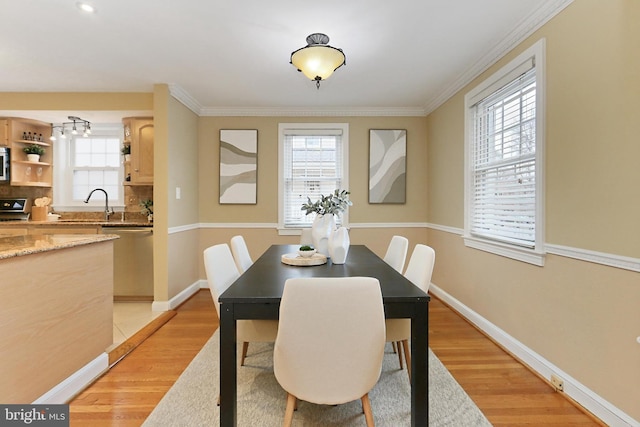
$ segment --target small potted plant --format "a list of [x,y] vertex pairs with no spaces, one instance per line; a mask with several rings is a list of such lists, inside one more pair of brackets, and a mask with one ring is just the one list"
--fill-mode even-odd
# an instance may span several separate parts
[[145,215],[147,215],[149,222],[153,222],[153,202],[150,198],[145,200],[141,200],[139,204],[141,208],[141,213]]
[[128,143],[121,148],[121,153],[122,153],[124,157],[124,161],[129,161],[130,159],[131,147]]
[[312,246],[306,245],[304,245],[299,247],[298,254],[302,257],[303,257],[307,258],[313,256],[316,252],[316,248],[315,250]]
[[45,149],[41,146],[36,144],[33,144],[26,146],[23,151],[27,154],[27,157],[29,161],[35,162],[39,162],[40,156],[44,154],[45,153]]

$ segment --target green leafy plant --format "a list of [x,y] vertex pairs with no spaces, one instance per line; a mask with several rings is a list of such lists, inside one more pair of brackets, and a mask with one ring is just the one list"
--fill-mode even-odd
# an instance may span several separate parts
[[145,215],[149,215],[153,214],[153,202],[150,198],[145,200],[141,200],[139,204],[141,208],[141,213]]
[[352,203],[349,199],[350,191],[336,189],[332,194],[320,196],[322,197],[314,202],[308,197],[308,202],[303,204],[301,210],[306,211],[306,215],[316,212],[318,215],[333,214],[338,215],[345,211]]
[[24,147],[23,151],[27,154],[36,154],[41,156],[45,153],[45,149],[41,146],[36,144],[32,144],[25,147]]
[[304,246],[300,246],[299,250],[302,251],[312,251],[314,248],[312,246],[306,245],[302,245]]
[[131,146],[127,144],[128,145],[123,145],[123,147],[121,149],[121,153],[124,155],[130,154],[131,152]]

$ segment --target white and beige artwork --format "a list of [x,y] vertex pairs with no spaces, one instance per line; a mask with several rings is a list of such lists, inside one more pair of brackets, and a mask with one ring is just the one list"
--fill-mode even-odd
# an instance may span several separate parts
[[369,203],[405,203],[406,193],[406,130],[370,130],[369,165]]
[[257,130],[220,130],[220,204],[257,204]]

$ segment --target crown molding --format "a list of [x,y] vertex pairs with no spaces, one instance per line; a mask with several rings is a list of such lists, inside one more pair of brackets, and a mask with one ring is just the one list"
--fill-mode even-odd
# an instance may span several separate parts
[[342,108],[338,109],[324,108],[264,108],[242,107],[233,107],[231,108],[202,108],[200,111],[200,116],[239,116],[243,117],[250,116],[306,117],[332,117],[355,116],[396,116],[406,117],[415,116],[422,117],[426,116],[425,110],[421,108],[397,108],[393,107],[387,108]]
[[170,95],[180,102],[188,108],[197,115],[201,115],[202,108],[199,102],[193,97],[185,90],[177,84],[168,84]]
[[431,100],[424,106],[425,114],[428,115],[443,104],[467,85],[526,39],[573,2],[575,0],[550,0],[543,3],[535,12],[524,19],[498,44],[482,58],[459,76],[451,85],[447,87]]
[[380,117],[384,116],[395,117],[422,117],[426,116],[425,110],[421,108],[380,107],[364,108],[342,108],[338,109],[326,108],[281,108],[271,107],[267,108],[245,107],[204,107],[200,105],[198,101],[185,90],[176,84],[168,84],[170,95],[180,102],[200,117],[320,117],[334,117],[367,116]]

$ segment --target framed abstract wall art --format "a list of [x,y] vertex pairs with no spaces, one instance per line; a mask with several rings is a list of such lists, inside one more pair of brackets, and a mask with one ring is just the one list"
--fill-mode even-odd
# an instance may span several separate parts
[[257,204],[257,156],[258,130],[220,130],[220,183],[219,204]]
[[375,204],[388,203],[396,203],[401,204],[406,202],[406,150],[407,134],[406,130],[383,130],[371,129],[370,133],[369,150],[369,203]]

